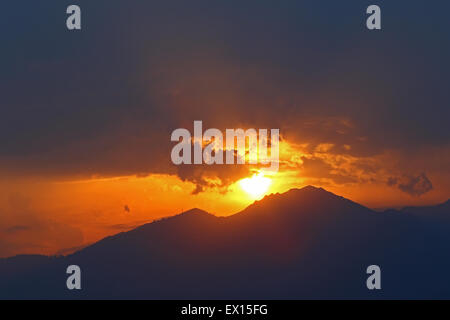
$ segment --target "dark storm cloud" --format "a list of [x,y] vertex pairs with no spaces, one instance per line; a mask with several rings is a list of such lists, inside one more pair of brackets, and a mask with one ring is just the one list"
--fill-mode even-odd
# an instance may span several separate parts
[[388,181],[388,186],[395,186],[404,192],[413,196],[419,196],[424,194],[433,189],[432,183],[428,178],[425,173],[423,173],[416,176],[410,176],[404,175],[400,177],[391,177]]
[[[178,173],[182,179],[196,182],[198,191],[210,184],[201,172],[202,168],[174,168],[170,161],[170,133],[181,126],[191,130],[193,120],[203,120],[205,128],[216,127],[221,129],[245,126],[264,128],[280,128],[283,137],[299,143],[308,142],[311,149],[321,143],[334,143],[335,152],[343,152],[356,156],[376,155],[387,149],[407,150],[438,146],[448,147],[450,139],[447,123],[449,116],[449,21],[446,16],[449,7],[448,3],[428,4],[411,1],[407,4],[382,1],[383,31],[370,32],[364,28],[365,9],[370,3],[363,1],[311,1],[259,2],[163,1],[79,1],[82,11],[82,31],[70,32],[65,29],[65,9],[68,3],[56,2],[16,1],[4,6],[8,13],[2,33],[1,68],[0,167],[3,174],[27,174],[79,176],[162,173]],[[351,149],[342,149],[342,145],[350,145]],[[224,180],[227,176],[216,171]]]

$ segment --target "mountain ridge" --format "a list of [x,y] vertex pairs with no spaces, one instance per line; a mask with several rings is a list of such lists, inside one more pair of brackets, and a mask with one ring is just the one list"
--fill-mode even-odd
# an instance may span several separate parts
[[[370,209],[320,188],[306,187],[268,196],[252,204],[238,213],[227,217],[219,217],[197,208],[140,226],[132,230],[107,237],[90,246],[64,257],[24,257],[0,260],[0,298],[13,298],[102,299],[106,298],[147,299],[277,299],[322,298],[411,298],[450,297],[450,289],[445,286],[450,260],[450,224],[436,223],[425,215],[378,213]],[[383,277],[384,292],[372,292],[365,289],[366,267],[372,264],[380,265],[386,272]],[[65,289],[66,267],[73,264],[81,267],[83,276],[84,290],[75,292]]]
[[[108,236],[88,245],[80,246],[80,250],[75,251],[65,256],[71,255],[105,240],[112,239],[126,233],[143,228],[147,228],[153,224],[173,219],[197,217],[202,218],[216,218],[223,219],[234,218],[270,201],[281,199],[291,196],[304,196],[319,195],[323,197],[333,198],[336,200],[342,200],[350,204],[358,206],[374,214],[403,214],[420,213],[421,210],[432,209],[433,211],[437,208],[450,207],[450,199],[444,202],[435,205],[423,206],[414,206],[404,207],[401,209],[387,209],[382,212],[378,212],[351,200],[333,193],[321,187],[317,187],[310,185],[308,185],[301,188],[294,188],[282,193],[272,193],[265,196],[261,199],[254,202],[238,212],[228,216],[219,216],[196,207],[187,210],[180,213],[160,218],[136,227],[128,231],[120,232],[114,235]],[[14,256],[0,258],[0,260],[26,256],[33,257],[48,257],[50,258],[59,256],[60,255],[19,254]],[[311,202],[310,199],[303,199],[301,200]]]

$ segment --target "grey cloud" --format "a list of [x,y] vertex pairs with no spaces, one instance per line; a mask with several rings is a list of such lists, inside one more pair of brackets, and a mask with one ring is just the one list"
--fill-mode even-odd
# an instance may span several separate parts
[[30,226],[20,225],[15,225],[10,227],[5,230],[5,233],[15,233],[23,231],[26,231],[30,229],[31,228]]
[[[198,192],[210,185],[205,176],[215,174],[226,179],[222,171],[202,166],[198,168],[175,168],[170,161],[170,133],[177,128],[191,128],[193,120],[203,120],[205,127],[222,129],[240,127],[279,128],[288,141],[310,144],[312,148],[321,143],[352,146],[347,150],[332,150],[357,156],[377,155],[388,149],[415,151],[430,145],[446,148],[450,141],[448,126],[450,93],[444,80],[450,69],[450,45],[441,39],[449,39],[448,28],[434,28],[434,21],[446,21],[445,8],[422,15],[422,5],[410,4],[405,12],[402,4],[395,2],[384,3],[385,12],[396,12],[388,34],[369,36],[360,21],[365,8],[362,4],[327,2],[325,7],[316,1],[298,1],[273,4],[263,1],[253,4],[233,0],[220,3],[202,0],[194,4],[183,1],[129,2],[110,1],[106,11],[103,4],[90,1],[81,3],[83,10],[89,12],[88,29],[80,33],[67,33],[56,18],[64,9],[63,4],[52,6],[38,2],[28,3],[41,28],[34,28],[35,20],[11,19],[0,54],[2,95],[0,129],[0,175],[83,176],[145,175],[151,173],[179,174],[180,178],[196,183]],[[8,11],[13,17],[23,11],[20,5],[10,1]],[[412,18],[419,15],[423,17],[420,23]],[[179,14],[173,16],[173,7],[177,7]]]
[[404,175],[400,177],[392,177],[388,179],[387,184],[390,186],[395,186],[404,192],[412,196],[418,197],[428,192],[433,189],[433,185],[425,173],[422,173],[418,175]]

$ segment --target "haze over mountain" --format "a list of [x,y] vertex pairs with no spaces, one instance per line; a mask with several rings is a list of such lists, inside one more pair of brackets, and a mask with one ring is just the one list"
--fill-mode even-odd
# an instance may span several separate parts
[[[90,298],[197,299],[290,299],[315,298],[450,298],[450,243],[449,202],[435,207],[407,208],[400,211],[391,210],[379,213],[320,188],[310,186],[300,189],[293,189],[283,194],[270,195],[230,217],[217,217],[199,209],[193,209],[178,215],[143,225],[131,231],[106,238],[67,257],[19,256],[0,260],[0,298],[62,298],[67,299]],[[82,290],[67,290],[66,285],[66,267],[72,264],[79,265],[82,271]],[[369,291],[366,286],[366,268],[373,264],[381,266],[382,290]]]

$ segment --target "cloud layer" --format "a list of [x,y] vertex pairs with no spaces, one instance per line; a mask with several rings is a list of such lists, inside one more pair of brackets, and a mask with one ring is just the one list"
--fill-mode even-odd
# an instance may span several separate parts
[[[450,136],[447,123],[450,117],[448,82],[450,73],[448,32],[447,5],[424,15],[422,6],[417,4],[382,3],[384,26],[383,32],[368,32],[364,27],[365,5],[355,1],[321,4],[311,1],[272,3],[261,1],[253,4],[234,1],[213,4],[209,1],[199,1],[194,4],[183,1],[150,3],[111,1],[107,4],[80,1],[84,19],[82,32],[69,32],[62,27],[64,5],[30,4],[28,10],[34,14],[28,19],[18,19],[23,11],[19,4],[9,2],[10,26],[0,55],[2,92],[0,127],[0,169],[2,176],[109,176],[160,173],[176,174],[183,180],[194,182],[197,186],[196,193],[213,186],[223,187],[248,173],[247,168],[239,168],[232,172],[205,166],[190,168],[174,167],[170,161],[170,133],[178,127],[191,128],[194,120],[202,120],[207,128],[278,128],[288,143],[305,146],[294,150],[292,156],[303,156],[300,166],[305,175],[341,183],[363,182],[376,171],[383,176],[378,181],[395,176],[389,183],[416,197],[431,189],[431,181],[420,172],[428,171],[435,161],[427,156],[430,149],[449,150]],[[422,161],[404,171],[377,159],[395,149],[392,161],[399,162],[412,153]]]

